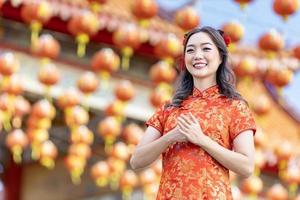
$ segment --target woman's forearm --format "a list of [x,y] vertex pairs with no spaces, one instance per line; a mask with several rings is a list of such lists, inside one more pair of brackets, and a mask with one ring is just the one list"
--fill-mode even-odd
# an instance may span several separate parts
[[222,146],[210,138],[206,136],[205,142],[202,142],[201,147],[209,154],[221,164],[228,169],[240,175],[245,178],[250,177],[254,170],[254,163],[253,158],[248,158],[247,156],[237,152],[232,151]]
[[161,153],[165,151],[166,149],[172,142],[168,136],[168,134],[167,134],[150,143],[141,146],[137,146],[131,157],[130,162],[132,168],[134,169],[138,169],[146,167],[151,164],[159,157]]

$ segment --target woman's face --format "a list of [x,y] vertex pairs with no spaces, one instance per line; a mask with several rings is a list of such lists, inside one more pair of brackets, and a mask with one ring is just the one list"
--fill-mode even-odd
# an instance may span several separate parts
[[207,33],[203,32],[199,32],[192,35],[188,40],[185,52],[185,65],[187,69],[195,79],[204,79],[211,78],[215,82],[216,76],[216,72],[218,68],[222,61],[220,57],[219,51],[218,49]]

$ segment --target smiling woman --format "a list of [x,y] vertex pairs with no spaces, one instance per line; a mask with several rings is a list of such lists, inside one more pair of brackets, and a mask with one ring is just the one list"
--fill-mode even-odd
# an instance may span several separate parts
[[163,161],[163,170],[157,200],[174,199],[188,199],[192,200],[213,199],[232,199],[229,177],[229,169],[244,177],[248,177],[252,174],[254,167],[254,148],[253,135],[256,130],[254,119],[247,104],[235,90],[234,83],[234,75],[227,65],[227,48],[221,32],[210,27],[204,27],[200,29],[194,29],[186,35],[184,43],[184,66],[180,75],[178,87],[171,101],[160,107],[156,112],[146,123],[148,127],[143,137],[133,153],[130,163],[133,169],[143,168],[154,162],[162,153]]

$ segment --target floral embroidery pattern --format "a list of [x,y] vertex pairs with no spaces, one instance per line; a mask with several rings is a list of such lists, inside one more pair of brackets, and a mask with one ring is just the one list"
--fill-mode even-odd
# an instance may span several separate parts
[[[157,196],[157,200],[199,200],[203,199],[212,200],[232,200],[231,189],[229,179],[229,171],[212,157],[198,146],[191,143],[177,143],[172,145],[162,154],[163,158],[163,171]],[[215,85],[201,92],[196,88],[193,89],[193,93],[186,99],[182,102],[181,107],[177,108],[172,107],[165,109],[163,104],[145,124],[156,128],[162,135],[166,134],[177,125],[177,118],[181,113],[191,112],[198,119],[204,133],[219,144],[228,149],[232,149],[232,144],[235,137],[245,130],[251,130],[255,133],[256,129],[255,122],[251,112],[247,104],[243,100],[230,99],[224,96],[220,92],[219,87]]]

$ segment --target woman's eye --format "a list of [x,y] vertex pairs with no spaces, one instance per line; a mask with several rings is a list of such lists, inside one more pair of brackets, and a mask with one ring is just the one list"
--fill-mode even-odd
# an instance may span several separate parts
[[194,50],[192,49],[187,49],[186,53],[187,52],[192,52]]
[[205,51],[208,51],[212,49],[210,48],[206,47],[202,49]]

